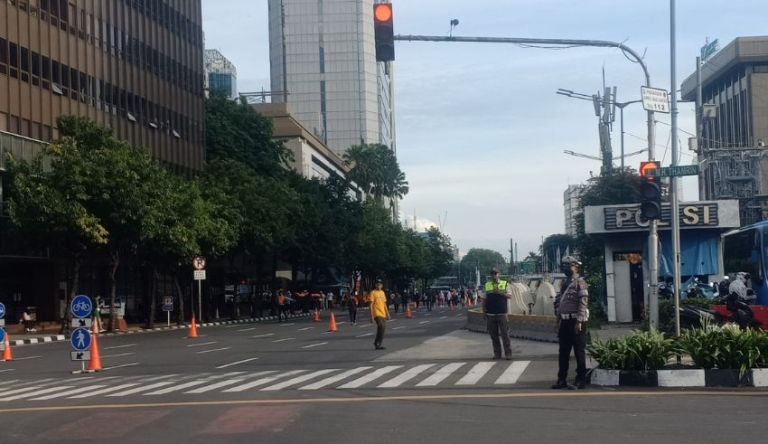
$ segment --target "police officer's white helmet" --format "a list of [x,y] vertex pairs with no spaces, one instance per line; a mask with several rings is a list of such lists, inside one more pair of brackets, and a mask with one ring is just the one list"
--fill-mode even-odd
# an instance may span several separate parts
[[566,266],[569,267],[573,265],[580,266],[583,264],[574,257],[569,255],[562,258],[561,263],[562,266]]

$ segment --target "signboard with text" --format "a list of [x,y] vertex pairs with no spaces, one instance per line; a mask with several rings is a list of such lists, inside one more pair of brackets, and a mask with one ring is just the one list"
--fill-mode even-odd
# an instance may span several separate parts
[[666,113],[670,113],[669,94],[666,90],[646,87],[641,87],[641,95],[643,108],[648,111]]

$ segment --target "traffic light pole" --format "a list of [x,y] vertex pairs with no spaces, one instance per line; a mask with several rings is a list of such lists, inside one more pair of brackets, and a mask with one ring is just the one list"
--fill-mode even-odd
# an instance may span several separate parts
[[[644,73],[647,87],[651,87],[650,75],[646,64],[637,52],[622,43],[609,41],[595,40],[551,39],[521,38],[487,37],[428,36],[406,35],[395,35],[394,41],[452,42],[475,43],[506,43],[528,45],[573,46],[618,48],[632,56],[642,68]],[[658,327],[658,224],[656,220],[651,220],[648,242],[649,264],[649,301],[648,308],[650,319],[650,325],[654,328]],[[653,111],[647,111],[647,136],[649,161],[655,161],[655,120]]]

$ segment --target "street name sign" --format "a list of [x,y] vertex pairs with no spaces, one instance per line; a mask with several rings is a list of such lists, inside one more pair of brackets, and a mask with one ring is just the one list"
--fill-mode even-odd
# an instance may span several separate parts
[[675,177],[682,176],[699,175],[699,165],[678,165],[680,166],[661,167],[647,171],[650,176],[667,177]]
[[669,94],[666,90],[646,87],[641,87],[641,95],[643,108],[648,111],[666,113],[670,113]]

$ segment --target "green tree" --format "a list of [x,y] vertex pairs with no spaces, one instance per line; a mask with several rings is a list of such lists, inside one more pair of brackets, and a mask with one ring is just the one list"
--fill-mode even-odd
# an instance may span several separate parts
[[560,271],[560,261],[567,251],[572,254],[575,254],[575,240],[572,236],[565,234],[553,234],[544,239],[540,253],[542,255],[546,253],[546,256],[549,260],[549,269],[553,271]]
[[[64,137],[48,144],[32,162],[9,160],[8,165],[11,188],[9,203],[7,210],[11,220],[27,238],[35,240],[41,245],[57,246],[59,251],[71,261],[66,307],[79,289],[80,267],[85,256],[108,242],[108,232],[89,206],[91,194],[88,178],[90,165],[82,156],[74,139]],[[66,309],[61,331],[69,329],[70,312]]]
[[470,277],[469,281],[473,281],[475,276],[475,269],[479,270],[481,279],[483,279],[492,267],[497,267],[504,272],[506,261],[502,254],[494,250],[478,248],[471,248],[461,260],[461,271],[462,277],[466,276]]
[[[343,159],[351,169],[347,177],[355,183],[367,194],[372,196],[376,202],[383,203],[384,197],[395,200],[401,199],[410,191],[405,174],[400,168],[394,153],[390,148],[382,144],[364,144],[351,147],[344,155]],[[394,213],[395,205],[391,208]]]
[[287,161],[291,159],[291,152],[284,148],[281,142],[273,139],[273,124],[271,120],[259,114],[248,104],[231,100],[219,91],[212,91],[205,103],[206,145],[206,155],[209,162],[225,159],[237,161],[247,166],[262,175],[280,175]]

